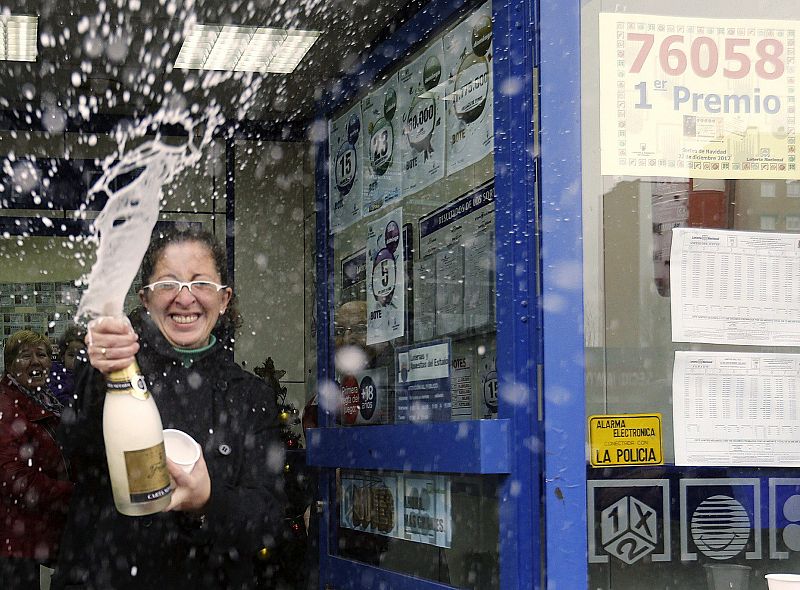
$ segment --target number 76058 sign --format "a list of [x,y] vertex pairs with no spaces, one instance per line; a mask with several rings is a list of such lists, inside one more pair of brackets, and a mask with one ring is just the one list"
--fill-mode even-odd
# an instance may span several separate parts
[[784,109],[788,88],[794,77],[793,51],[795,39],[793,30],[759,27],[650,23],[640,22],[620,22],[616,34],[616,50],[617,66],[630,87],[633,109],[641,111],[650,111],[658,101],[675,113],[703,115],[732,114],[779,115]]
[[758,40],[736,37],[713,38],[708,36],[697,36],[690,39],[681,34],[667,35],[656,44],[656,36],[651,33],[627,32],[627,41],[637,45],[638,49],[628,69],[629,73],[636,74],[641,72],[644,65],[650,60],[656,60],[657,65],[664,74],[671,76],[682,76],[689,67],[695,75],[701,78],[709,78],[721,72],[726,79],[741,79],[752,73],[759,78],[765,80],[774,80],[783,76],[785,72],[784,56],[785,48],[783,42],[776,38],[765,38]]
[[715,178],[798,178],[796,137],[798,92],[797,42],[800,37],[800,22],[738,18],[727,19],[618,13],[600,13],[599,18],[601,133],[601,169],[604,174]]

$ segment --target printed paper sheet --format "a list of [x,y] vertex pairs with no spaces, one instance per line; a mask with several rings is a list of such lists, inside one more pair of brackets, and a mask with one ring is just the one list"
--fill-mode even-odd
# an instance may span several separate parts
[[415,341],[423,341],[469,329],[483,329],[494,323],[495,276],[494,259],[494,183],[490,182],[458,198],[420,220],[420,258],[415,269],[414,318]]
[[682,228],[675,228],[673,234],[670,262],[672,340],[678,342],[778,346],[800,346],[800,235],[789,234]]
[[800,466],[800,401],[797,396],[800,379],[800,355],[717,352],[676,352],[673,374],[673,412],[675,465],[748,466]]

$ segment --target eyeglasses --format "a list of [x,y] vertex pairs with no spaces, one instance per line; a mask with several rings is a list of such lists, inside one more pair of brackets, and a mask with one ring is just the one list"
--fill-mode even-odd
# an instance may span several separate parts
[[185,286],[193,295],[207,296],[215,293],[227,287],[226,285],[222,285],[209,281],[198,280],[194,281],[184,282],[176,280],[162,280],[144,286],[143,289],[149,289],[157,295],[166,296],[177,296]]
[[367,333],[367,324],[358,324],[353,326],[349,326],[335,325],[334,328],[335,336],[341,337],[348,333],[362,335]]

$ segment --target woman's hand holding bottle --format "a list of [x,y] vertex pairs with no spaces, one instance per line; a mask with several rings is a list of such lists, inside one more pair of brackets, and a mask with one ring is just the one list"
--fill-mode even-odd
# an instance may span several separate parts
[[138,338],[129,321],[126,317],[99,317],[89,322],[87,335],[85,339],[89,360],[92,366],[107,376],[113,372],[125,369],[135,361],[135,355],[139,349]]

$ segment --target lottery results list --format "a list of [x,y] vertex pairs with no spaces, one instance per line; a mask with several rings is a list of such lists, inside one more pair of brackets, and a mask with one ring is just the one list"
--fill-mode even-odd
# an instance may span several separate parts
[[676,352],[673,376],[673,415],[676,465],[699,465],[722,466],[739,465],[762,466],[800,466],[800,411],[796,394],[800,378],[800,355],[714,352]]
[[791,234],[676,228],[673,232],[670,273],[671,290],[672,340],[678,342],[774,346],[800,346],[800,236]]
[[[788,234],[678,228],[673,230],[670,274],[671,284],[672,341],[735,346],[797,347],[800,343],[800,235]],[[675,461],[677,465],[715,465],[800,466],[800,410],[796,396],[800,380],[800,354],[752,352],[733,347],[730,351],[679,351],[675,353],[672,387]]]

